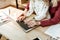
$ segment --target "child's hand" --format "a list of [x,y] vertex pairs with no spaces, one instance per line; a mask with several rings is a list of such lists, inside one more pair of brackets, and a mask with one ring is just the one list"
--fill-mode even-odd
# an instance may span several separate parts
[[19,22],[20,21],[21,21],[25,19],[25,15],[23,14],[17,18]]
[[25,18],[27,19],[24,19],[24,23],[27,24],[29,23],[29,21],[33,20],[29,18]]
[[26,8],[21,15],[20,17],[19,15],[18,19],[17,17],[18,21],[20,21],[24,20],[26,16],[25,17],[27,10]]
[[23,14],[20,14],[22,15],[17,18],[19,22],[20,21],[21,21],[25,19],[26,18],[26,14],[27,10],[26,8],[23,12]]

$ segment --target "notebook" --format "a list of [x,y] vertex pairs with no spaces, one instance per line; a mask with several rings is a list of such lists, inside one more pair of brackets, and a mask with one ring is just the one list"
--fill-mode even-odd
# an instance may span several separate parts
[[57,25],[53,25],[48,28],[45,32],[45,34],[49,35],[50,36],[54,39],[55,38],[57,40],[59,40],[60,38],[60,24],[55,24]]

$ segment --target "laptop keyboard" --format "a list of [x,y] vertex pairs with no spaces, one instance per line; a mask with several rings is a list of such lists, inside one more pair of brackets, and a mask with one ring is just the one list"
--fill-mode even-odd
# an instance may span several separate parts
[[25,24],[22,20],[21,22],[17,21],[18,24],[25,30],[29,30],[30,29],[27,24]]

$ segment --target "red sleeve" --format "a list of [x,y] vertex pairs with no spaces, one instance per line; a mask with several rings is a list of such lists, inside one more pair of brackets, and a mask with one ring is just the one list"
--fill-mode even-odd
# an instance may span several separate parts
[[27,5],[25,8],[28,10],[29,10],[29,1]]
[[51,14],[56,12],[56,11],[60,5],[60,2],[57,3],[59,4],[55,7],[53,7],[51,6],[49,10]]
[[57,9],[57,7],[50,7],[49,11],[50,11],[51,14],[55,13]]
[[56,12],[55,11],[55,16],[51,19],[43,21],[41,21],[41,26],[44,26],[42,27],[47,26],[48,26],[56,24],[60,22],[60,6]]

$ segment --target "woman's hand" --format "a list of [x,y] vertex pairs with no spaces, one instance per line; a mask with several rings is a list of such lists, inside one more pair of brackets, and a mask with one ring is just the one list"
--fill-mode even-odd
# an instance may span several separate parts
[[37,26],[40,25],[40,22],[37,22],[33,20],[30,20],[27,24],[29,28],[34,27],[36,24]]
[[25,18],[27,19],[24,19],[24,23],[27,24],[29,23],[29,21],[33,20],[29,18]]
[[58,0],[53,0],[51,1],[53,5],[53,7],[56,7],[58,2]]

